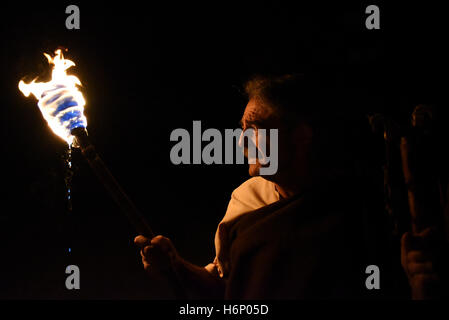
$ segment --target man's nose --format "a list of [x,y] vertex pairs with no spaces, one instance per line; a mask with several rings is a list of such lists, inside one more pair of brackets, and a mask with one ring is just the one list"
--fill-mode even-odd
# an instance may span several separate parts
[[239,138],[238,146],[241,148],[245,149],[244,140],[244,132],[242,129],[242,131]]
[[[243,149],[244,156],[247,158],[248,158],[248,153],[249,143],[254,143],[253,138],[254,134],[250,134],[252,133],[248,130],[251,130],[253,131],[253,129],[248,129],[245,131],[243,131],[241,132],[238,143],[238,146]],[[246,131],[246,140],[245,137],[245,133]]]
[[239,148],[241,148],[243,153],[246,158],[248,158],[248,144],[249,143],[245,142],[244,135],[244,131],[241,132],[238,143]]
[[[243,149],[244,156],[247,158],[250,164],[256,163],[257,151],[258,146],[257,139],[257,132],[254,128],[250,128],[242,132],[239,138],[239,144],[238,142],[239,147]],[[246,135],[246,140],[245,138]]]

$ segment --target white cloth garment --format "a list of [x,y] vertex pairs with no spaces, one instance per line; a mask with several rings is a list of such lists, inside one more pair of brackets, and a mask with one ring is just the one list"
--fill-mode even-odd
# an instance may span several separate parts
[[226,243],[227,231],[223,228],[222,224],[235,218],[243,214],[253,211],[262,207],[278,201],[280,197],[273,183],[259,176],[251,178],[243,183],[233,191],[227,209],[225,216],[219,224],[215,236],[215,242],[216,256],[213,262],[204,267],[211,273],[217,273],[217,271],[221,278],[226,273],[227,267],[226,262],[227,260],[225,256],[228,252],[228,248],[223,248],[222,244]]

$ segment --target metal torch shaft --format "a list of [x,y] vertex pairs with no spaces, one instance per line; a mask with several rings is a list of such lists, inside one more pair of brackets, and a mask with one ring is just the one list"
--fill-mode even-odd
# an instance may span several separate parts
[[154,233],[144,217],[131,200],[108,169],[96,151],[87,135],[87,131],[83,127],[72,129],[72,135],[76,137],[76,141],[88,163],[112,198],[120,208],[126,215],[131,223],[135,228],[138,233],[150,239],[154,237]]

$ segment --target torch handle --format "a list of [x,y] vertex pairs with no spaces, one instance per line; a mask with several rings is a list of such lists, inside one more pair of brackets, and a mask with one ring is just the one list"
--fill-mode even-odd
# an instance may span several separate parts
[[72,130],[72,134],[76,137],[76,141],[81,149],[82,153],[88,162],[90,166],[105,188],[116,203],[127,217],[138,233],[150,239],[154,237],[154,233],[144,217],[131,200],[116,180],[104,163],[87,137],[87,131],[83,128],[77,128]]
[[423,222],[424,216],[416,196],[416,183],[415,178],[414,171],[412,167],[411,155],[412,149],[410,142],[406,137],[401,137],[400,144],[400,148],[402,164],[402,169],[406,187],[407,187],[408,198],[408,202],[411,219],[411,225],[413,233],[419,233],[423,228]]

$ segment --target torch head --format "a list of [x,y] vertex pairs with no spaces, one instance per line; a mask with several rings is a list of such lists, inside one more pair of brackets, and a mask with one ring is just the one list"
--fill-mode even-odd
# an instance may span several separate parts
[[64,59],[61,50],[57,50],[54,57],[45,54],[50,64],[54,64],[51,81],[45,82],[35,82],[34,79],[31,83],[19,82],[19,88],[26,97],[32,93],[38,101],[38,106],[44,118],[47,122],[49,126],[56,135],[63,139],[71,146],[73,138],[71,134],[71,130],[78,127],[87,127],[87,120],[84,114],[85,99],[78,87],[82,84],[76,76],[67,74],[66,70],[75,65],[71,60]]

